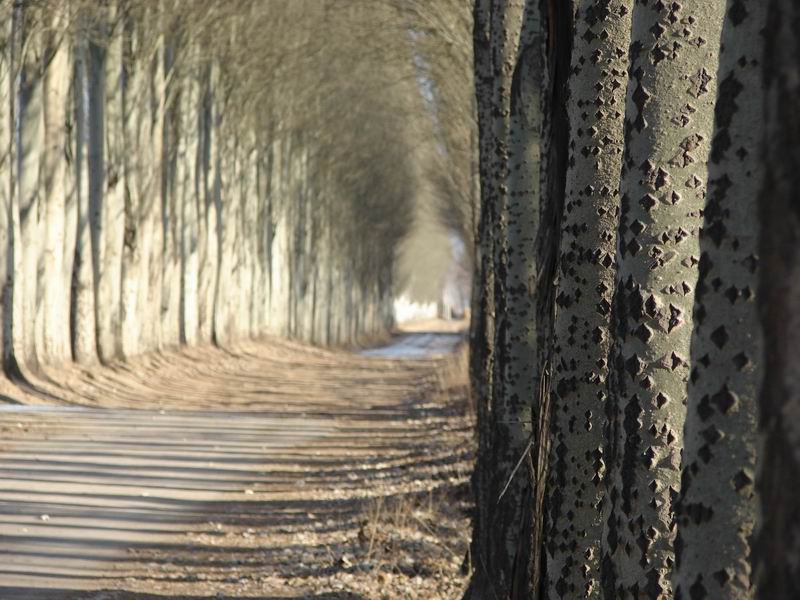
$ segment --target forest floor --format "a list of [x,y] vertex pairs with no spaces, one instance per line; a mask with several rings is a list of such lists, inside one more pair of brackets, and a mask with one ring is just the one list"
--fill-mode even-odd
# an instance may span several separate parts
[[324,350],[281,340],[248,343],[226,350],[207,347],[145,356],[126,363],[88,369],[72,366],[43,373],[26,389],[6,384],[0,390],[0,458],[0,600],[130,600],[231,598],[398,599],[457,599],[466,581],[462,571],[468,546],[470,497],[468,483],[473,446],[466,386],[466,362],[459,333],[419,330],[397,336],[384,348],[360,353]]

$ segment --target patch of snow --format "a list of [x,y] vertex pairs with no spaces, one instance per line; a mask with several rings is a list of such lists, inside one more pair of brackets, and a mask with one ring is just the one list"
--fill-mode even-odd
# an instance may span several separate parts
[[420,320],[436,318],[438,314],[438,310],[437,303],[433,302],[429,303],[419,303],[411,301],[405,294],[394,301],[394,315],[396,323],[402,323],[414,320]]
[[394,342],[386,346],[362,351],[361,354],[365,356],[397,359],[408,358],[423,358],[448,354],[455,350],[461,340],[461,336],[454,334],[421,333],[404,335]]

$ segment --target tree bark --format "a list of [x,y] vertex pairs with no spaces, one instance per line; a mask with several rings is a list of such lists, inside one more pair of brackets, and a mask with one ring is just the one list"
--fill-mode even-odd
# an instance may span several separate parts
[[623,147],[623,122],[632,0],[611,0],[607,2],[580,0],[575,3],[576,11],[567,109],[570,128],[570,153],[566,181],[559,256],[557,308],[553,334],[552,439],[548,484],[547,583],[548,598],[603,598],[600,583],[603,526],[610,507],[605,495],[607,425],[604,418],[607,408],[608,353],[611,341],[610,309],[614,290],[616,239],[620,205],[619,184]]
[[739,600],[752,598],[750,555],[750,541],[756,521],[755,491],[753,486],[756,457],[756,397],[760,376],[762,347],[755,292],[757,244],[757,196],[762,184],[763,168],[756,149],[762,137],[763,92],[760,79],[763,60],[762,32],[765,12],[760,1],[729,1],[722,36],[714,135],[710,152],[708,193],[700,239],[699,279],[696,287],[691,355],[692,372],[690,376],[680,498],[676,506],[677,524],[675,598],[720,598]]
[[680,488],[680,467],[689,365],[693,300],[699,256],[698,238],[706,192],[706,166],[712,132],[718,58],[723,9],[722,3],[694,0],[678,4],[636,2],[633,12],[630,75],[625,123],[626,131],[615,304],[616,338],[612,353],[613,439],[616,445],[609,492],[613,506],[607,529],[604,583],[607,598],[670,598],[675,528],[672,504]]
[[475,508],[470,556],[473,575],[464,599],[479,598],[494,592],[489,565],[489,542],[490,520],[486,510],[490,503],[489,493],[492,464],[491,430],[492,382],[495,329],[494,278],[493,266],[494,248],[492,214],[491,208],[495,190],[490,183],[493,160],[492,136],[493,76],[493,40],[491,20],[492,0],[476,0],[474,7],[474,23],[473,38],[476,96],[479,137],[480,198],[476,231],[475,288],[472,300],[472,322],[470,336],[470,369],[471,391],[476,405],[478,448],[472,479],[475,501]]
[[793,484],[800,476],[800,455],[798,451],[800,403],[800,389],[798,385],[800,334],[800,215],[796,193],[800,187],[800,116],[796,111],[800,85],[798,71],[800,48],[797,43],[800,6],[792,0],[769,0],[766,4],[765,47],[763,69],[765,91],[764,134],[761,156],[765,169],[764,182],[759,198],[760,234],[760,277],[758,295],[760,319],[764,329],[765,356],[762,386],[759,395],[759,428],[761,445],[756,486],[761,506],[760,525],[755,537],[753,559],[758,600],[800,597],[800,501]]

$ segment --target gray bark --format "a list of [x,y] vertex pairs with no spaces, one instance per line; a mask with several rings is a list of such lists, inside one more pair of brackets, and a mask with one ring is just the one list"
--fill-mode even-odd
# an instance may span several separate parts
[[577,1],[567,108],[570,126],[570,156],[565,189],[554,330],[552,422],[552,441],[548,487],[547,582],[548,598],[603,598],[600,583],[603,527],[610,507],[605,495],[606,460],[608,355],[611,341],[611,307],[616,267],[616,236],[620,203],[619,184],[623,147],[623,121],[631,20],[632,0]]
[[762,345],[756,310],[757,200],[763,177],[761,158],[755,151],[762,137],[763,92],[760,79],[764,45],[761,36],[765,14],[762,1],[729,1],[722,36],[714,135],[710,153],[708,193],[700,239],[699,279],[696,287],[691,358],[692,370],[689,387],[680,497],[676,509],[678,528],[676,544],[675,598],[719,598],[742,600],[752,598],[750,558],[750,543],[756,519],[755,489],[757,388],[760,380]]
[[766,27],[763,78],[765,89],[764,135],[760,154],[765,170],[764,181],[759,198],[760,233],[760,278],[758,292],[759,313],[764,330],[765,359],[762,384],[759,395],[759,429],[761,445],[756,485],[761,507],[760,521],[753,549],[753,559],[758,600],[800,597],[800,500],[794,484],[800,477],[800,389],[798,385],[800,334],[800,215],[796,193],[800,187],[800,116],[797,111],[797,99],[800,94],[800,47],[797,42],[800,5],[792,0],[768,0],[766,4]]
[[617,405],[612,409],[616,447],[609,491],[613,506],[607,533],[604,580],[607,598],[670,598],[675,528],[672,504],[680,488],[680,467],[689,365],[693,300],[699,257],[698,238],[706,192],[706,168],[712,132],[720,35],[724,3],[694,0],[677,4],[636,2],[633,12],[630,76],[626,116],[626,145],[621,186],[622,199],[615,308],[616,338],[612,353],[611,394]]

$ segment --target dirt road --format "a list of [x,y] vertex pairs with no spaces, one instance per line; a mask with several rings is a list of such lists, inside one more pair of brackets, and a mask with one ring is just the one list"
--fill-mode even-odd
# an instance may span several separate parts
[[[229,351],[207,348],[150,357],[104,369],[64,369],[41,375],[34,388],[17,393],[25,405],[0,405],[0,600],[195,598],[335,598],[444,597],[458,586],[458,570],[466,543],[465,514],[452,513],[453,522],[434,514],[437,495],[462,494],[468,476],[470,445],[469,420],[455,390],[460,386],[450,351],[459,343],[458,335],[419,333],[401,337],[388,347],[363,353],[331,352],[282,341],[246,344]],[[406,540],[391,537],[403,528],[399,506],[421,523]]]

